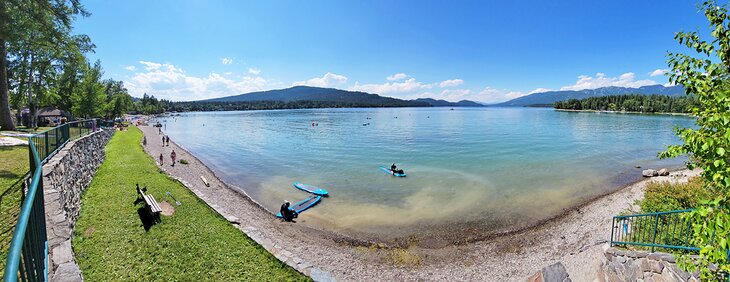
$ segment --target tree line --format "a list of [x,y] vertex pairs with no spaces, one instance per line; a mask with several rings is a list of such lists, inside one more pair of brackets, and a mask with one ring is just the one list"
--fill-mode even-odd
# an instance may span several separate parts
[[100,61],[90,62],[86,55],[95,51],[95,46],[87,35],[73,33],[73,22],[79,16],[86,17],[91,15],[78,0],[0,0],[0,127],[4,130],[14,130],[15,126],[13,110],[19,113],[24,107],[29,109],[29,127],[36,127],[38,122],[38,110],[47,107],[54,107],[68,112],[75,118],[105,117],[111,119],[121,116],[135,106],[132,98],[121,81],[110,79],[102,80],[104,72]]
[[553,106],[557,109],[578,110],[618,111],[637,112],[654,113],[658,112],[667,113],[687,113],[691,112],[693,108],[699,105],[698,100],[693,96],[683,96],[675,97],[663,95],[643,95],[636,94],[632,95],[613,95],[609,96],[593,97],[582,99],[571,99],[564,101],[555,102]]
[[225,102],[205,102],[201,101],[185,102],[171,102],[163,100],[164,108],[168,111],[182,112],[195,111],[221,111],[244,110],[261,110],[284,109],[330,108],[356,108],[379,107],[392,107],[421,106],[427,107],[431,105],[424,103],[419,104],[407,103],[388,102],[378,103],[349,102],[333,101],[313,101],[309,100],[303,101],[259,101]]

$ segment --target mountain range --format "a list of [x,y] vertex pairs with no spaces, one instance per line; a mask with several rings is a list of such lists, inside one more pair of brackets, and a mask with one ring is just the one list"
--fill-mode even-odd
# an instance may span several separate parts
[[547,106],[552,107],[553,103],[557,101],[562,101],[570,99],[583,99],[593,97],[616,95],[630,94],[651,95],[655,94],[671,96],[681,96],[685,95],[685,91],[683,87],[679,85],[675,86],[652,85],[635,88],[623,87],[617,87],[613,86],[593,89],[577,90],[551,91],[536,93],[524,96],[494,105],[495,106]]
[[443,100],[438,100],[427,98],[423,98],[412,100],[405,100],[356,91],[350,91],[331,88],[325,88],[305,86],[295,86],[289,88],[256,92],[199,101],[197,102],[226,102],[230,103],[239,102],[255,102],[266,101],[289,102],[311,101],[326,102],[333,102],[362,105],[379,106],[421,107],[482,107],[483,105],[472,101],[464,100],[457,102],[450,102]]

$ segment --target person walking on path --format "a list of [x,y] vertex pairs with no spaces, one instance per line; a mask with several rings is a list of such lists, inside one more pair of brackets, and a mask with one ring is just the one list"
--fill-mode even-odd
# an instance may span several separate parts
[[173,149],[170,155],[172,162],[172,164],[170,165],[174,166],[176,161],[176,153]]
[[163,165],[164,164],[164,160],[162,152],[159,157],[160,165]]
[[166,140],[167,146],[169,146],[170,140],[169,136],[166,136]]
[[147,140],[145,135],[143,138],[143,145],[146,146],[147,144]]
[[162,145],[164,148],[165,144],[165,140],[166,140],[165,136],[162,136]]

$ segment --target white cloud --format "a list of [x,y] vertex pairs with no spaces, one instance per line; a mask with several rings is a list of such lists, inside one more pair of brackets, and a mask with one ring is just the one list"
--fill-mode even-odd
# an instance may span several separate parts
[[138,73],[124,81],[132,96],[140,97],[145,93],[161,98],[177,101],[185,101],[207,99],[269,89],[278,86],[277,82],[265,79],[259,76],[211,73],[206,76],[200,77],[188,75],[184,70],[171,64],[140,61],[139,63],[145,67],[146,72]]
[[235,59],[229,58],[221,58],[221,63],[225,65],[229,65],[233,64],[234,60]]
[[135,71],[136,69],[137,68],[133,65],[129,65],[131,66],[126,66],[125,69],[129,71]]
[[635,74],[631,72],[627,72],[617,77],[608,77],[603,73],[597,73],[595,77],[584,75],[579,76],[575,84],[567,86],[561,87],[561,90],[575,90],[592,89],[611,86],[626,87],[638,87],[658,84],[657,82],[650,80],[635,80]]
[[293,86],[300,85],[318,87],[333,87],[337,85],[341,85],[347,82],[348,78],[342,75],[335,74],[328,71],[323,77],[317,77],[304,81],[293,82]]
[[438,85],[441,87],[454,87],[460,85],[464,83],[464,81],[460,79],[450,79],[452,80],[447,80],[443,81]]
[[360,91],[378,94],[383,94],[406,93],[413,92],[419,90],[432,88],[435,84],[425,84],[416,80],[415,78],[409,78],[402,82],[395,82],[380,84],[361,84],[358,82],[350,88],[351,90]]
[[162,65],[163,64],[151,62],[145,61],[139,61],[139,63],[145,66],[145,70],[150,71],[159,69]]
[[649,73],[650,78],[651,77],[662,76],[667,72],[667,69],[657,69],[652,72]]
[[402,80],[408,77],[409,76],[404,73],[397,73],[395,74],[387,77],[385,78],[389,81],[397,81]]
[[554,91],[553,89],[545,88],[537,88],[534,90],[527,93],[530,94],[539,93],[543,92]]
[[259,75],[261,71],[260,69],[254,68],[248,68],[248,73],[254,75]]

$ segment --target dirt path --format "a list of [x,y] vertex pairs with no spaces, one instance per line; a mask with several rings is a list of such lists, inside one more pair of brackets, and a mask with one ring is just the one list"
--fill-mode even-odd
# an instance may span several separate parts
[[[173,142],[167,147],[161,146],[162,138],[156,127],[140,126],[148,141],[145,149],[156,161],[161,153],[165,159],[161,169],[184,184],[204,201],[281,260],[317,280],[324,281],[331,279],[345,281],[386,280],[449,280],[522,281],[542,268],[558,261],[564,264],[573,281],[593,281],[603,258],[602,247],[610,234],[611,216],[627,209],[636,209],[633,202],[643,196],[643,190],[649,181],[685,181],[690,176],[698,172],[686,171],[675,172],[666,177],[657,177],[637,183],[597,200],[537,227],[515,234],[485,241],[436,249],[423,249],[419,248],[397,249],[374,246],[354,246],[352,240],[342,236],[309,228],[304,224],[283,223],[248,197],[242,189],[224,183],[206,166],[196,158]],[[169,153],[176,150],[177,160],[186,159],[190,164],[171,166]],[[201,175],[206,178],[210,185],[206,186],[201,179]]]

